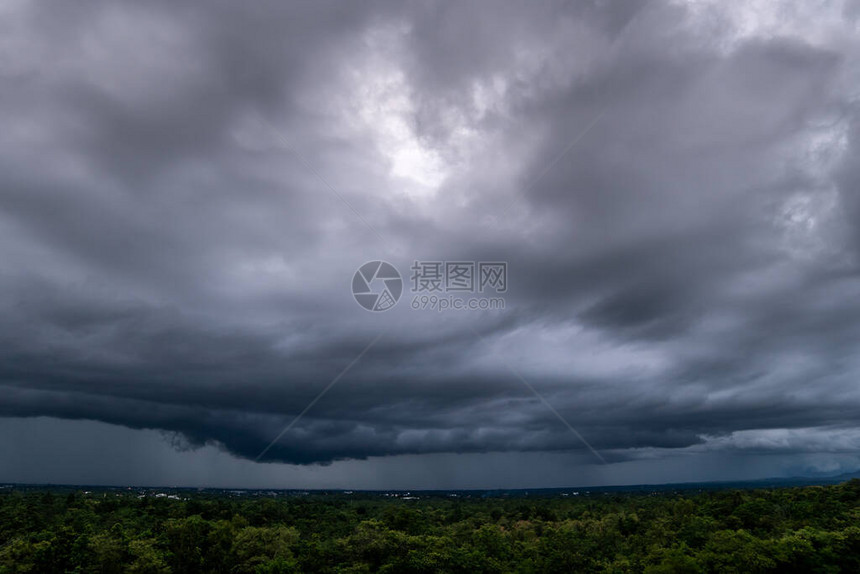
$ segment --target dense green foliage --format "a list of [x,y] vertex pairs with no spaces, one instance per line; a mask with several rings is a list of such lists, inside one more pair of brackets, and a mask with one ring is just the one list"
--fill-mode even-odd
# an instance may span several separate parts
[[380,572],[637,572],[656,573],[860,572],[860,480],[838,486],[705,492],[697,494],[599,494],[562,498],[452,498],[441,496],[410,500],[366,494],[261,497],[183,493],[180,500],[112,491],[74,492],[6,490],[0,497],[0,574],[23,572],[179,573]]

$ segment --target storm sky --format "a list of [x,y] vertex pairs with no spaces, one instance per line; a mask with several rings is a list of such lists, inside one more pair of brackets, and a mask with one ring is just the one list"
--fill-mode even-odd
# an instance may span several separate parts
[[[850,472],[860,469],[860,12],[858,3],[822,0],[486,2],[112,2],[40,3],[6,0],[0,11],[0,481],[235,486],[378,488],[520,487],[726,479]],[[504,310],[413,310],[410,269],[414,261],[507,262]],[[404,277],[404,295],[392,310],[370,313],[357,304],[350,289],[357,267],[372,260],[388,260]]]

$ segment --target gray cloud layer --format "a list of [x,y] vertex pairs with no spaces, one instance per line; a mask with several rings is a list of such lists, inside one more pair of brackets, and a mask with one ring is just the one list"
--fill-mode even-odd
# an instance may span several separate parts
[[[265,460],[304,463],[405,454],[583,450],[583,446],[505,367],[511,364],[610,461],[708,451],[819,452],[829,435],[848,453],[856,444],[860,332],[858,114],[858,9],[852,2],[811,6],[765,2],[654,2],[494,3],[263,3],[78,3],[73,7],[10,2],[0,9],[0,381],[0,416],[98,420],[134,428],[176,431],[191,445],[213,444],[251,460],[381,331],[386,335],[266,456]],[[409,310],[409,293],[394,311],[373,315],[354,304],[348,285],[357,266],[382,257],[407,274],[412,260],[508,260],[510,283],[504,311],[439,314]]]

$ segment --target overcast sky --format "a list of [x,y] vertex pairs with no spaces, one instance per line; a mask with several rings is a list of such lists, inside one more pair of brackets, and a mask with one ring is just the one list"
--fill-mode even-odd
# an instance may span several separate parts
[[[505,2],[113,2],[39,3],[5,0],[0,15],[0,481],[237,486],[379,488],[522,487],[747,478],[856,471],[860,466],[860,12],[857,2],[760,0]],[[504,310],[413,310],[411,267],[415,261],[507,262]],[[403,276],[403,296],[393,309],[369,313],[350,292],[357,267],[372,260],[388,260]]]

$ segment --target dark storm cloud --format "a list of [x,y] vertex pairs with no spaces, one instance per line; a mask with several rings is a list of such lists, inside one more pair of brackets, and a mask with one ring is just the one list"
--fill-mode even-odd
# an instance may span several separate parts
[[[87,3],[58,7],[11,3],[4,10],[0,48],[0,317],[0,414],[7,417],[57,417],[176,432],[191,446],[213,444],[251,460],[380,333],[384,337],[266,454],[265,461],[316,463],[390,455],[508,451],[587,451],[508,368],[518,371],[611,462],[710,451],[812,452],[832,434],[846,453],[856,444],[858,339],[857,200],[856,14],[847,3],[810,28],[804,11],[656,1],[527,5],[483,3],[293,3],[285,4]],[[510,288],[505,311],[437,314],[409,310],[408,292],[395,310],[373,316],[354,304],[349,289],[352,272],[366,260],[388,258],[406,275],[413,259],[509,261]]]

